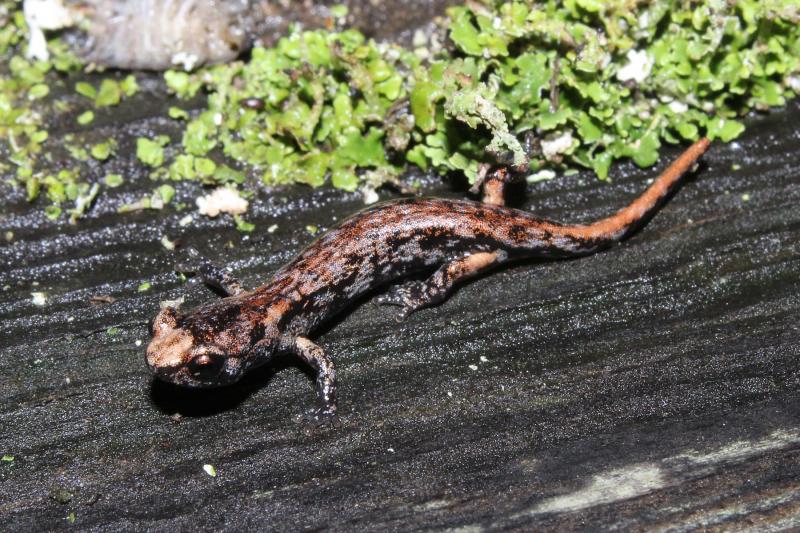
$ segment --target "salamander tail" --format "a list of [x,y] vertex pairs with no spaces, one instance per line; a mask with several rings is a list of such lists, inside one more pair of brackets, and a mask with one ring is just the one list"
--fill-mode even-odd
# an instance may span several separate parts
[[614,242],[624,238],[646,222],[660,207],[663,201],[680,182],[682,177],[694,166],[710,145],[710,141],[705,137],[696,142],[671,163],[649,188],[630,204],[613,215],[588,225],[574,226],[568,229],[576,237],[584,240]]

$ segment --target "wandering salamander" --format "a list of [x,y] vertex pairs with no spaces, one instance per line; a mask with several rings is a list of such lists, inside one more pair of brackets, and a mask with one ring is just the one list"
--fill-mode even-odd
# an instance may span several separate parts
[[262,286],[249,292],[227,273],[207,262],[194,269],[203,280],[223,290],[228,296],[182,314],[174,307],[163,308],[152,323],[153,338],[146,351],[147,364],[159,379],[188,387],[209,387],[234,383],[252,368],[265,364],[275,353],[293,353],[315,370],[317,389],[322,405],[317,414],[318,419],[336,419],[336,373],[331,359],[308,336],[324,322],[366,292],[413,273],[428,270],[434,273],[424,281],[407,281],[380,297],[378,302],[402,306],[401,318],[419,309],[442,302],[459,282],[508,261],[526,258],[570,257],[591,254],[619,241],[644,224],[707,149],[710,141],[702,138],[685,151],[635,201],[615,214],[587,225],[569,225],[540,219],[524,211],[503,206],[503,173],[498,173],[484,183],[484,202],[416,198],[391,201],[359,212],[314,242]]

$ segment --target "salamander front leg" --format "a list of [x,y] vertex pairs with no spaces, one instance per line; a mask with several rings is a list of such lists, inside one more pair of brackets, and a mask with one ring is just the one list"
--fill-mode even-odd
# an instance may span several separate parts
[[284,346],[287,350],[296,355],[315,370],[317,374],[316,381],[316,388],[322,407],[315,410],[312,416],[314,422],[318,425],[332,425],[337,427],[340,423],[337,416],[336,383],[336,373],[333,363],[320,347],[305,337],[285,337]]
[[188,248],[186,251],[187,258],[175,264],[175,271],[187,274],[195,274],[197,278],[208,285],[221,291],[228,296],[234,296],[246,291],[239,281],[222,268],[214,264],[202,256],[198,251],[193,248]]
[[501,263],[508,257],[507,252],[500,250],[490,252],[477,252],[446,263],[425,281],[412,281],[397,287],[385,295],[378,298],[377,303],[403,306],[402,310],[398,316],[398,320],[402,320],[419,309],[440,303],[448,297],[456,284],[484,272]]
[[377,296],[374,301],[378,305],[388,305],[406,307],[409,302],[419,298],[419,295],[425,292],[426,281],[412,280],[393,285],[388,288],[386,292]]

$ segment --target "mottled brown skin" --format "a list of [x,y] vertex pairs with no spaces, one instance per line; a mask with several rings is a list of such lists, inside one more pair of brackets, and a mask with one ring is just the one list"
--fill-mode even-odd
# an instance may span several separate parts
[[513,259],[581,256],[601,250],[624,238],[652,216],[669,193],[708,148],[709,142],[704,138],[693,145],[670,165],[640,197],[614,215],[587,225],[567,225],[540,219],[528,213],[500,205],[507,176],[501,171],[484,182],[485,202],[438,199],[404,199],[378,205],[353,216],[306,248],[298,257],[277,272],[269,283],[248,292],[226,273],[205,262],[194,270],[207,282],[225,290],[230,296],[183,314],[172,308],[164,308],[153,321],[153,339],[147,350],[147,362],[157,378],[188,387],[220,386],[237,381],[247,370],[266,363],[273,354],[291,351],[317,371],[317,386],[322,406],[317,415],[328,419],[336,415],[335,371],[331,360],[307,336],[335,314],[368,291],[415,272],[435,270],[428,280],[407,282],[378,298],[378,302],[402,306],[401,318],[421,308],[444,301],[457,283]]

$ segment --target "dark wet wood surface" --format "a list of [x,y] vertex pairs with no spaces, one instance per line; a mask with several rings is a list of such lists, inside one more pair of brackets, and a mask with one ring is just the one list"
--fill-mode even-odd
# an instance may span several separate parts
[[[0,211],[0,452],[14,458],[0,463],[0,525],[3,530],[296,530],[543,529],[780,530],[800,527],[800,160],[800,106],[795,103],[770,115],[750,118],[748,131],[737,143],[713,146],[699,172],[643,230],[608,252],[575,261],[517,264],[464,286],[447,303],[395,323],[395,310],[362,302],[318,339],[338,364],[344,427],[307,433],[295,418],[315,404],[311,380],[292,360],[283,360],[230,389],[191,394],[153,382],[142,360],[148,325],[161,300],[187,294],[187,306],[215,297],[202,287],[187,289],[170,270],[175,257],[159,243],[165,235],[232,267],[248,285],[256,286],[311,240],[306,224],[328,228],[363,205],[357,195],[301,188],[259,192],[251,210],[258,229],[246,240],[226,222],[196,218],[185,228],[178,223],[191,209],[116,215],[116,206],[140,197],[153,186],[122,145],[116,167],[129,178],[124,188],[103,193],[88,217],[75,225],[47,221],[40,205],[27,205],[22,192],[3,188]],[[612,171],[613,183],[601,183],[585,173],[530,187],[520,205],[552,219],[585,222],[614,211],[637,194],[656,171],[621,164]],[[143,106],[98,119],[98,135],[170,130]],[[190,204],[201,190],[196,184],[179,184],[177,199]],[[464,193],[434,180],[425,192],[458,197]],[[31,303],[32,291],[49,294],[44,308]],[[91,304],[97,295],[113,296],[114,303]],[[206,463],[216,467],[216,478],[204,473]],[[153,284],[148,292],[136,290],[145,280]]]

